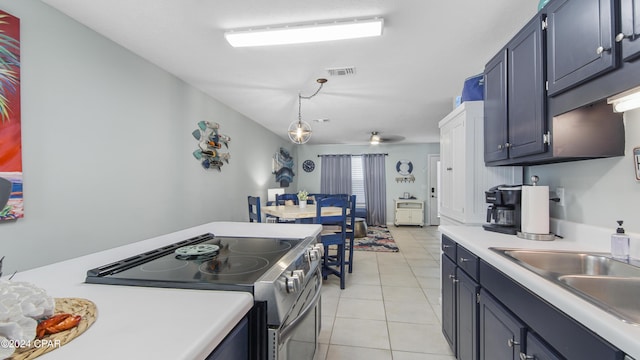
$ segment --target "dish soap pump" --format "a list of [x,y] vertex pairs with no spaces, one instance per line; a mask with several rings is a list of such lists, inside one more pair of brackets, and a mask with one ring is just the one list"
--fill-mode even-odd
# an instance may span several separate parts
[[628,235],[624,231],[622,227],[623,221],[619,219],[617,222],[619,226],[616,230],[616,233],[611,235],[611,253],[613,258],[623,260],[628,260],[629,256],[630,248],[630,239]]

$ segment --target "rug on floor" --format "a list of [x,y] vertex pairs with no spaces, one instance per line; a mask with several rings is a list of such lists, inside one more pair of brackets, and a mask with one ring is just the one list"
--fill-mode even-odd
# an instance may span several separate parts
[[367,226],[367,237],[359,238],[354,239],[354,250],[359,251],[395,252],[399,251],[398,247],[386,226]]

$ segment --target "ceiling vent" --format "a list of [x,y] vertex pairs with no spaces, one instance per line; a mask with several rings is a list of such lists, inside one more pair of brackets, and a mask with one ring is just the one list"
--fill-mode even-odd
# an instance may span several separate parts
[[356,67],[343,67],[339,68],[331,68],[327,69],[329,76],[346,76],[355,75],[356,71]]

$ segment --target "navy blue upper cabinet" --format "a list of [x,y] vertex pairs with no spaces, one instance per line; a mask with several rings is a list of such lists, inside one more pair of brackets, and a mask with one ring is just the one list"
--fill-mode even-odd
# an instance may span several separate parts
[[545,10],[547,14],[547,62],[548,94],[552,96],[615,68],[617,63],[616,59],[618,50],[614,42],[615,31],[614,8],[615,0],[555,0],[548,4]]
[[515,158],[547,152],[547,144],[544,140],[544,134],[547,130],[545,78],[544,67],[544,35],[542,29],[543,16],[538,16],[531,21],[507,44],[508,58],[508,78],[509,158]]
[[507,50],[501,50],[494,58],[489,61],[485,67],[484,104],[484,158],[486,163],[500,160],[504,160],[508,158],[508,149],[505,145],[508,141],[507,104]]
[[622,42],[622,53],[624,61],[630,61],[638,59],[640,55],[640,1],[636,0],[621,0],[621,32],[616,37],[616,41]]
[[484,108],[485,114],[484,133],[485,163],[514,159],[542,153],[548,150],[543,137],[547,129],[544,52],[545,37],[542,28],[543,15],[538,15],[528,22],[525,26],[485,67],[485,101]]

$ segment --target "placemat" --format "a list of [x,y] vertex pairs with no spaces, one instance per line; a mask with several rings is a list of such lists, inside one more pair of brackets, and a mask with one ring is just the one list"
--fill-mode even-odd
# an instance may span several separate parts
[[32,341],[31,346],[17,349],[13,356],[8,359],[14,360],[26,360],[33,359],[41,355],[54,350],[64,345],[83,333],[96,321],[97,313],[97,309],[95,304],[89,300],[81,298],[55,298],[55,314],[66,313],[83,316],[80,323],[74,328],[54,334],[47,335],[37,341]]

